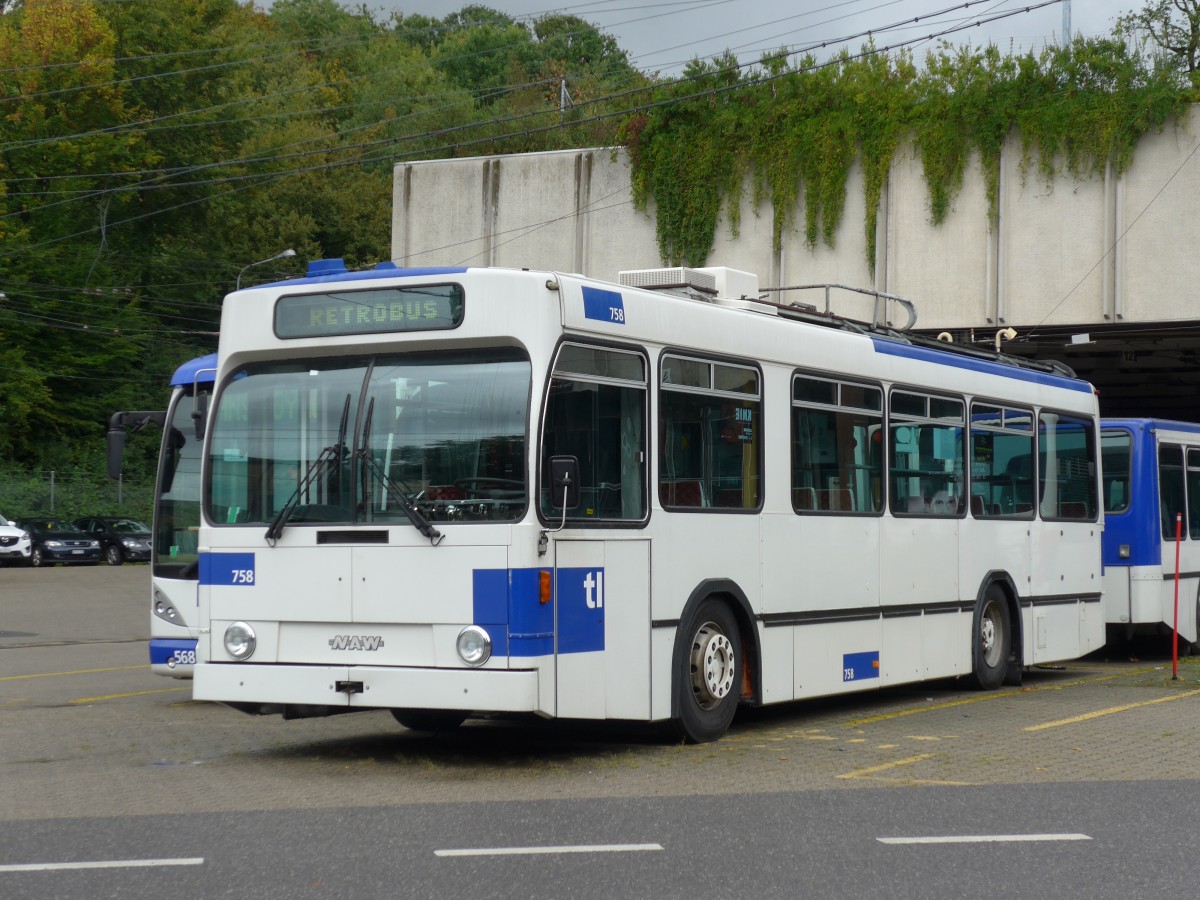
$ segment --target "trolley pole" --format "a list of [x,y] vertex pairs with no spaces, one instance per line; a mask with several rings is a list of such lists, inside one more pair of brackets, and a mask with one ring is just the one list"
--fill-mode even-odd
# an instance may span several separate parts
[[1182,525],[1182,513],[1176,513],[1176,534],[1175,539],[1176,549],[1174,579],[1174,600],[1172,654],[1172,662],[1173,680],[1178,680],[1178,619],[1181,535]]

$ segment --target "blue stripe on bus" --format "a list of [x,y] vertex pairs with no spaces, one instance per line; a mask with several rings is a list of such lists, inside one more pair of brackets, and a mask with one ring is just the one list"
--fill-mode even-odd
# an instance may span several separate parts
[[555,607],[557,603],[558,631],[557,653],[572,653],[604,650],[604,569],[561,568],[557,570],[558,593],[550,603],[540,602],[540,573],[554,569],[521,568],[516,569],[478,569],[473,571],[473,623],[487,630],[493,641],[493,654],[515,657],[547,656],[555,653]]
[[843,654],[843,668],[842,677],[844,682],[859,681],[880,677],[879,651]]
[[343,266],[332,265],[316,268],[313,274],[298,278],[258,285],[254,285],[255,289],[267,287],[287,287],[349,281],[365,281],[403,277],[433,277],[462,274],[468,271],[467,267],[426,267],[402,268],[386,263],[381,263],[375,269],[350,271]]
[[1023,368],[1017,366],[899,342],[894,340],[872,336],[875,351],[880,354],[915,359],[958,368],[1087,393],[1092,393],[1094,389],[1088,382],[1046,372]]

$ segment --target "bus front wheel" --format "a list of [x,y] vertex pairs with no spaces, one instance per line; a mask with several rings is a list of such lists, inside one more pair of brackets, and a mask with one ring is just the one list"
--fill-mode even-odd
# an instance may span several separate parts
[[468,712],[453,710],[393,709],[391,714],[400,725],[409,730],[427,732],[437,732],[453,730],[462,724],[468,716]]
[[974,614],[972,634],[972,678],[976,685],[983,690],[996,690],[1004,681],[1008,669],[1011,641],[1011,632],[1007,599],[1000,587],[993,585],[987,588],[983,595],[977,602]]
[[675,680],[679,713],[674,723],[680,735],[688,743],[701,743],[716,740],[727,730],[734,716],[740,693],[742,652],[738,625],[728,606],[716,599],[710,598],[700,604],[679,633],[684,643]]

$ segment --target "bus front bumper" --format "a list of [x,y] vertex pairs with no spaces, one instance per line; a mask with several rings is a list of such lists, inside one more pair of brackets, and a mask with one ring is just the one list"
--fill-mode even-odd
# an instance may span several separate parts
[[538,672],[534,670],[406,668],[235,663],[200,663],[194,667],[193,699],[227,703],[239,706],[326,706],[347,709],[371,709],[384,708],[461,710],[479,712],[554,712],[538,706]]

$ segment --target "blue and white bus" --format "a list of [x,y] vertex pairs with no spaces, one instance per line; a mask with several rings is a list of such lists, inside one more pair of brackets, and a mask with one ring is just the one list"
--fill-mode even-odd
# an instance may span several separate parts
[[[1200,424],[1147,418],[1102,419],[1101,430],[1103,493],[1106,520],[1103,541],[1105,619],[1112,639],[1119,642],[1138,634],[1171,634],[1177,620],[1181,649],[1188,650],[1200,640],[1197,625],[1200,615]],[[1177,554],[1180,574],[1176,585]]]
[[154,503],[149,659],[153,673],[179,678],[190,678],[195,660],[197,635],[198,536],[200,517],[200,479],[203,423],[216,372],[216,354],[210,354],[182,364],[171,378],[172,393],[167,411],[114,414],[110,424],[109,475],[119,470],[126,429],[154,423],[163,426]]
[[[1082,656],[1102,645],[1098,409],[1094,388],[1068,371],[899,333],[877,312],[857,322],[806,304],[762,300],[755,275],[722,268],[623,272],[619,284],[563,273],[480,268],[346,270],[339,260],[313,264],[307,277],[238,291],[223,306],[218,370],[204,453],[195,698],[288,718],[385,708],[406,728],[455,727],[472,713],[514,712],[553,717],[671,722],[686,741],[707,741],[724,734],[739,704],[759,705],[964,675],[986,689],[1019,682],[1023,667]],[[876,294],[870,301],[887,313],[894,298]]]

